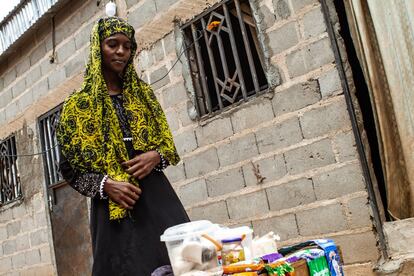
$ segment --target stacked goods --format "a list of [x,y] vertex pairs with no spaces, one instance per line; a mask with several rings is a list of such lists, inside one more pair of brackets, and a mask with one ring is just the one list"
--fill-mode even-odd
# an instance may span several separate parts
[[332,240],[313,240],[277,250],[276,241],[278,237],[271,232],[259,238],[252,239],[252,230],[248,227],[228,228],[217,225],[207,221],[197,221],[175,226],[166,230],[160,239],[166,243],[174,275],[191,276],[254,276],[258,275],[265,276],[343,276],[337,247]]

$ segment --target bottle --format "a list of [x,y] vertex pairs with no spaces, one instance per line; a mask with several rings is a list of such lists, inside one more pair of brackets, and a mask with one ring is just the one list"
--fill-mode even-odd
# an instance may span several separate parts
[[242,238],[238,238],[226,239],[222,240],[222,259],[223,265],[228,265],[242,261],[246,260],[245,259],[244,249],[242,245]]

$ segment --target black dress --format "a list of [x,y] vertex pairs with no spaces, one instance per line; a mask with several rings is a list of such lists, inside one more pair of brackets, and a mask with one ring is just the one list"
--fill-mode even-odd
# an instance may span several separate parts
[[[140,181],[140,186],[142,194],[128,217],[117,221],[109,221],[108,199],[100,199],[99,188],[103,175],[94,173],[80,174],[71,168],[68,161],[63,158],[60,163],[62,175],[71,185],[75,189],[82,194],[91,197],[91,215],[90,226],[94,261],[93,276],[143,276],[150,275],[157,268],[170,263],[165,245],[160,240],[160,235],[169,227],[190,221],[180,201],[168,180],[162,171],[153,170],[149,175]],[[122,97],[112,97],[112,98],[124,136],[128,137],[129,128],[122,104]],[[133,150],[131,142],[125,141],[131,159],[138,153]]]

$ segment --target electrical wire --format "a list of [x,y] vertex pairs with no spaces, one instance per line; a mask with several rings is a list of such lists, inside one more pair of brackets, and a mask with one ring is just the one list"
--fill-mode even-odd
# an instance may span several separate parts
[[[171,67],[164,76],[163,76],[159,79],[155,81],[150,84],[151,86],[168,76],[168,75],[178,62],[183,54],[197,41],[203,37],[203,35],[202,30],[196,30],[196,33],[200,33],[200,35],[196,37],[192,43],[183,50],[181,52]],[[11,158],[16,157],[14,158],[21,157],[31,157],[45,154],[59,146],[56,144],[43,151],[31,154],[27,154],[9,155],[0,153],[0,158]],[[185,43],[185,41],[183,41],[182,45],[180,48],[182,49]]]

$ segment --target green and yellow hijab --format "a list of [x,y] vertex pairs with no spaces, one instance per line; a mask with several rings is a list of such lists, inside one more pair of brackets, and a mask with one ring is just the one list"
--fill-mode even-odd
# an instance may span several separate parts
[[[90,54],[84,77],[82,88],[67,98],[64,104],[57,133],[57,138],[62,152],[69,162],[72,168],[82,173],[92,172],[106,174],[112,179],[118,181],[126,181],[138,185],[138,181],[126,173],[120,163],[129,159],[116,113],[111,101],[102,72],[101,43],[104,39],[117,33],[121,33],[127,36],[132,43],[130,59],[123,73],[123,91],[124,107],[128,116],[133,140],[133,149],[145,152],[157,149],[171,165],[179,163],[179,157],[176,151],[171,133],[168,126],[165,115],[150,86],[138,78],[133,63],[133,59],[137,49],[134,29],[125,21],[117,17],[101,18],[94,26],[91,35]],[[126,210],[110,200],[109,207],[111,220],[124,218],[127,214]]]

